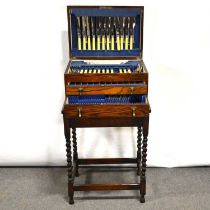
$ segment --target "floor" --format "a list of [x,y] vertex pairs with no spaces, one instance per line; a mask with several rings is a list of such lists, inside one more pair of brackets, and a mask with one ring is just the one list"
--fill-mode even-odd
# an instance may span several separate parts
[[[139,202],[139,191],[109,191],[87,192],[75,192],[75,205],[68,205],[67,188],[67,172],[66,168],[0,168],[0,210],[56,210],[73,209],[82,210],[131,210],[140,209],[149,210],[210,210],[210,167],[198,167],[196,168],[175,168],[171,169],[165,168],[147,168],[147,188],[146,203],[143,204]],[[109,168],[103,167],[99,169],[93,167],[89,168],[80,168],[80,177],[76,178],[75,183],[90,183],[94,181],[94,183],[117,182],[131,183],[140,180],[136,175],[135,168],[131,167],[124,168]]]

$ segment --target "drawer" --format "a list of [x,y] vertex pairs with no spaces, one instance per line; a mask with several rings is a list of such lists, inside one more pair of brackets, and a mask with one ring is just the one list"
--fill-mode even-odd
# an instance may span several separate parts
[[88,82],[86,81],[93,82],[119,82],[123,81],[128,82],[134,82],[138,81],[141,82],[143,81],[147,83],[148,81],[148,73],[134,73],[130,74],[126,73],[127,74],[94,74],[96,75],[88,74],[82,74],[84,75],[78,74],[65,74],[64,77],[65,82],[66,86],[69,82]]
[[[114,100],[112,103],[110,98],[106,98],[98,96],[98,102],[94,99],[90,98],[89,102],[85,101],[84,97],[78,102],[74,97],[73,99],[68,97],[65,102],[64,106],[63,113],[68,115],[73,118],[98,118],[102,117],[107,118],[117,117],[121,118],[126,117],[132,118],[139,117],[143,117],[149,114],[150,112],[150,108],[149,103],[146,96],[142,96],[142,99],[138,100],[131,99],[130,101],[122,100],[122,102],[117,101],[117,99],[112,99]],[[136,98],[140,96],[135,96]],[[105,97],[109,97],[110,96],[105,96]]]
[[[88,64],[82,61],[72,61],[72,63],[69,63],[67,67],[64,75],[65,85],[66,85],[70,82],[88,82],[86,81],[93,82],[123,82],[121,81],[128,82],[137,82],[135,81],[141,82],[145,81],[144,82],[148,83],[148,72],[145,65],[143,61],[134,60],[132,61],[128,61],[127,64],[123,63],[117,65],[105,64],[104,65],[100,64],[101,65]],[[70,68],[76,68],[76,71],[84,70],[89,71],[91,68],[92,70],[97,69],[98,72],[98,67],[102,72],[104,68],[105,73],[101,72],[102,73],[76,73],[72,70],[71,72]],[[124,68],[129,69],[132,71],[130,73],[126,72],[119,73],[121,68],[123,72]],[[138,72],[137,68],[139,65],[142,69]],[[107,68],[109,69],[109,73],[106,72]],[[110,73],[111,69],[113,69],[113,73]]]
[[148,86],[144,83],[140,82],[137,82],[133,83],[106,83],[102,84],[96,83],[86,83],[88,84],[82,83],[84,84],[79,85],[79,83],[69,83],[66,87],[66,94],[67,96],[72,95],[93,95],[104,94],[108,95],[119,94],[147,94],[148,90]]

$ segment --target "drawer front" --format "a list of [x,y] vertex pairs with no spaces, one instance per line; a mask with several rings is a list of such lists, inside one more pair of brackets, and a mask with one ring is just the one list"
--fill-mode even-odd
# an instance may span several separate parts
[[124,74],[86,74],[65,74],[64,77],[65,82],[66,86],[69,82],[106,82],[123,82],[121,81],[128,82],[137,82],[137,81],[141,82],[143,81],[147,83],[148,81],[148,73],[137,73],[127,74],[128,73]]
[[76,128],[93,127],[129,127],[134,126],[136,127],[141,125],[143,119],[141,118],[143,117],[130,117],[118,118],[120,117],[110,119],[110,117],[104,118],[106,117],[100,118],[81,118],[83,117],[79,118],[78,117],[76,118],[71,118],[69,119],[70,125],[74,125]]
[[150,110],[149,109],[149,104],[115,104],[103,105],[105,104],[99,105],[71,105],[67,104],[65,105],[64,106],[64,113],[74,118],[93,118],[108,117],[112,118],[113,117],[129,117],[133,118],[138,117],[143,117],[149,114]]
[[137,86],[119,86],[115,87],[111,86],[76,86],[70,87],[72,86],[66,86],[66,95],[98,95],[102,94],[111,95],[116,94],[114,95],[127,94],[147,94],[147,85],[139,85]]

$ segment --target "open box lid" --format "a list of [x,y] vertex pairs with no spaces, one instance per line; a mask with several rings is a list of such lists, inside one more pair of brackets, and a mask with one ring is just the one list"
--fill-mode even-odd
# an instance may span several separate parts
[[[143,47],[143,26],[144,6],[67,6],[68,28],[69,48],[69,52],[70,60],[92,59],[96,60],[100,59],[110,59],[114,60],[125,59],[131,60],[142,59]],[[133,49],[124,50],[117,50],[116,47],[112,50],[101,50],[103,49],[97,50],[98,49],[92,50],[79,50],[78,47],[77,19],[77,18],[82,16],[91,17],[115,17],[134,18],[135,22],[135,25],[133,34],[134,38]],[[115,33],[115,46],[116,44],[116,30]],[[92,40],[92,35],[90,35],[90,36]]]

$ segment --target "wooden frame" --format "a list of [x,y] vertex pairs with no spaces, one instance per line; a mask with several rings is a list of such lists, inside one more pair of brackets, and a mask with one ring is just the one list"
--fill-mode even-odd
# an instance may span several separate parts
[[[67,152],[68,182],[68,187],[69,203],[74,205],[74,191],[89,191],[122,190],[140,190],[140,202],[143,203],[145,202],[146,186],[146,167],[147,147],[147,143],[149,123],[149,116],[148,114],[143,117],[138,119],[135,121],[132,120],[130,125],[127,118],[117,119],[119,123],[114,125],[120,127],[123,125],[123,122],[127,122],[127,126],[137,126],[138,130],[137,139],[137,154],[136,158],[92,158],[82,159],[78,158],[77,147],[76,127],[108,127],[113,125],[106,122],[111,122],[111,120],[107,121],[102,118],[97,120],[95,119],[87,125],[88,124],[84,125],[83,121],[78,121],[75,124],[74,121],[71,121],[71,117],[63,111],[64,126],[64,130],[66,141]],[[137,168],[137,173],[140,177],[140,181],[137,183],[124,183],[118,184],[114,183],[104,184],[93,184],[74,185],[74,179],[79,176],[79,166],[84,165],[95,164],[93,165],[102,164],[129,164],[136,164]],[[73,143],[73,160],[72,157],[71,146]],[[71,141],[71,136],[70,129],[72,129],[72,144]]]

